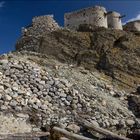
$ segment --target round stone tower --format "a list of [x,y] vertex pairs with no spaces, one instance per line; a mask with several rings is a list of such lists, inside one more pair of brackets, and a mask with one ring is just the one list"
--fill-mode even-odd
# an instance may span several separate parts
[[120,13],[112,11],[110,12],[108,12],[107,15],[108,28],[118,29],[122,30],[123,29],[122,26],[121,17]]

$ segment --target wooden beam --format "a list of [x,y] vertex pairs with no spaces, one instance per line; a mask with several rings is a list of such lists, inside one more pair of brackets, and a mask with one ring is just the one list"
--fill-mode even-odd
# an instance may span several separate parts
[[85,127],[89,129],[97,132],[101,134],[107,136],[105,137],[115,139],[122,140],[132,140],[132,139],[121,136],[107,130],[94,125],[91,123],[85,120],[82,120],[80,123]]
[[76,134],[72,132],[70,132],[64,129],[57,127],[53,127],[52,130],[57,133],[61,134],[67,138],[71,140],[95,140],[90,138],[89,138]]
[[60,140],[71,140],[65,137],[61,137]]

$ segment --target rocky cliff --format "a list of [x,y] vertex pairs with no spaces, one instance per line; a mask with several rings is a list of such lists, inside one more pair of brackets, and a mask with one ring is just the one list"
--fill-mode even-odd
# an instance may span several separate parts
[[[133,33],[117,30],[106,29],[102,28],[92,30],[92,32],[79,32],[62,29],[51,32],[41,36],[38,39],[38,49],[35,51],[34,47],[25,49],[29,50],[34,51],[52,56],[59,61],[67,63],[74,64],[78,66],[82,66],[86,69],[93,71],[98,70],[101,72],[105,73],[105,75],[111,77],[113,85],[121,88],[134,89],[139,85],[140,81],[140,48],[139,44],[140,40],[140,37],[138,33]],[[17,50],[22,50],[29,42],[34,41],[34,36],[22,36],[18,41],[16,46]]]
[[[130,32],[101,28],[90,28],[81,26],[78,31],[73,31],[66,29],[60,28],[54,20],[52,16],[42,16],[34,18],[32,25],[25,28],[23,33],[16,43],[16,51],[8,54],[1,55],[0,58],[0,138],[4,138],[4,134],[26,133],[30,134],[33,133],[50,131],[51,126],[55,125],[73,132],[89,136],[89,132],[79,122],[79,120],[83,119],[87,120],[96,126],[106,129],[121,135],[126,136],[131,133],[140,131],[140,81],[140,32]],[[96,133],[90,132],[91,135],[101,140],[103,136]]]

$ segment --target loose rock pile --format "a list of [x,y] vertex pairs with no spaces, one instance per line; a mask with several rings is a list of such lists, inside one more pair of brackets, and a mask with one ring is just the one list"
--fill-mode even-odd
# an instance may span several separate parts
[[[51,67],[47,64],[50,60],[45,60],[45,67],[29,59],[33,58],[33,60],[44,61],[42,57],[41,59],[38,54],[34,53],[29,53],[29,56],[26,52],[5,55],[0,58],[0,111],[10,112],[15,114],[20,113],[29,115],[29,120],[32,125],[33,131],[38,131],[39,128],[48,129],[51,123],[58,123],[64,128],[68,127],[70,130],[70,123],[77,123],[77,118],[81,117],[86,119],[93,123],[102,127],[116,131],[117,128],[120,128],[121,133],[125,133],[131,129],[136,123],[136,119],[132,112],[128,110],[127,101],[127,93],[119,91],[115,89],[110,85],[100,79],[97,79],[98,73],[91,73],[77,69],[73,68],[70,66],[62,64],[59,66]],[[31,56],[34,55],[34,57]]]

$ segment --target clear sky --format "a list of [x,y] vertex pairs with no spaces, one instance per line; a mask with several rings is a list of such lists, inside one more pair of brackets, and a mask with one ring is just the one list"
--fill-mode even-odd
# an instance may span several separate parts
[[4,0],[0,0],[0,54],[8,52],[14,49],[16,41],[20,36],[21,34],[21,27],[23,27],[30,24],[32,19],[32,17],[41,15],[54,14],[56,20],[62,27],[63,25],[63,17],[65,12],[68,12],[82,8],[96,5],[100,5],[106,7],[107,11],[108,11],[112,10],[120,12],[123,16],[124,13],[126,16],[123,20],[123,22],[130,21],[128,20],[135,19],[140,19],[140,0]]

